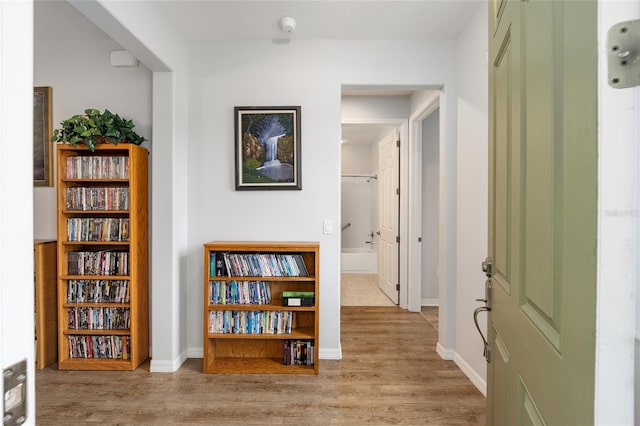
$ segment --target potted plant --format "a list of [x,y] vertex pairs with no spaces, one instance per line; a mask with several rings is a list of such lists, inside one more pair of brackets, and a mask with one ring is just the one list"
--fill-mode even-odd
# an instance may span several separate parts
[[126,119],[105,109],[102,113],[96,109],[86,109],[82,115],[75,115],[61,122],[61,128],[54,130],[53,134],[52,141],[62,143],[68,143],[74,147],[79,143],[86,145],[90,151],[94,151],[97,143],[132,143],[136,145],[142,144],[146,139],[141,136],[133,130],[135,125],[131,119]]

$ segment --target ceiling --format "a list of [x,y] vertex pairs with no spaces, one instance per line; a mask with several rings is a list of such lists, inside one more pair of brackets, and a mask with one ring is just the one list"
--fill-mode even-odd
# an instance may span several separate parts
[[294,39],[364,39],[368,40],[397,39],[454,39],[485,0],[287,0],[209,0],[189,1],[165,0],[158,3],[160,7],[188,40],[223,40],[280,39],[285,35],[279,27],[280,18],[289,17],[296,19],[296,27],[290,37]]
[[[244,0],[142,0],[155,2],[173,26],[189,40],[227,41],[236,40],[329,39],[390,40],[411,39],[452,39],[456,37],[485,0]],[[35,28],[35,40],[41,42],[57,40],[109,39],[108,35],[98,28],[65,0],[36,0],[34,10]],[[370,143],[378,140],[390,129],[382,125],[342,125],[344,143]],[[415,88],[395,87],[362,87],[344,87],[343,94],[350,96],[410,96]],[[282,17],[290,17],[296,20],[296,30],[289,34],[283,32],[278,25]],[[127,0],[132,5],[141,0]],[[106,2],[119,0],[101,0]]]
[[[169,22],[189,40],[237,40],[328,39],[394,40],[403,39],[452,39],[456,37],[485,0],[252,0],[126,0],[131,4],[153,1],[166,16]],[[95,27],[69,4],[62,0],[36,0],[35,12],[38,29],[36,36],[41,40],[95,38],[107,38],[106,34]],[[296,27],[292,34],[283,33],[278,24],[283,16],[296,19]],[[105,2],[123,0],[101,0]]]

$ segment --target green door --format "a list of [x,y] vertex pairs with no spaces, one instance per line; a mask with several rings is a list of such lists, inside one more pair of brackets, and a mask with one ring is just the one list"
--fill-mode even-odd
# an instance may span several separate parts
[[492,261],[492,309],[489,315],[488,418],[491,425],[593,425],[596,285],[597,137],[596,80],[597,74],[596,1],[491,0],[489,17],[489,256]]

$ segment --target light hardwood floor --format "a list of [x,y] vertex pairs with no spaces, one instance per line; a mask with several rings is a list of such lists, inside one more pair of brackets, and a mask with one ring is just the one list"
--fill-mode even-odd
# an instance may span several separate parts
[[36,408],[38,425],[62,425],[96,423],[113,425],[150,424],[264,425],[285,424],[310,425],[482,425],[486,423],[485,399],[452,361],[442,361],[435,351],[436,331],[420,313],[411,313],[395,307],[343,307],[341,324],[343,360],[337,361],[321,360],[319,376],[259,375],[206,375],[201,373],[202,359],[190,359],[175,373],[148,373],[148,362],[133,372],[99,372],[59,371],[52,367],[36,371]]

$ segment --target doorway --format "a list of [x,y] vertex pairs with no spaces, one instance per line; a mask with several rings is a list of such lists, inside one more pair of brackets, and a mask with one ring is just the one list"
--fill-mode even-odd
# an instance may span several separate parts
[[[440,223],[440,136],[439,91],[418,89],[412,90],[348,88],[342,91],[342,175],[350,174],[345,166],[353,154],[349,145],[355,134],[363,135],[369,144],[381,139],[390,131],[395,129],[402,141],[400,152],[400,211],[398,236],[401,242],[398,246],[399,268],[399,307],[417,312],[424,306],[439,306],[439,274],[440,252],[439,247]],[[348,194],[344,183],[346,178],[342,177],[341,209],[342,213],[342,248],[348,248],[350,232],[355,225],[344,212],[356,199]],[[365,170],[361,179],[369,179],[372,174]],[[344,263],[341,257],[341,271],[346,270]],[[361,158],[370,154],[361,152],[357,155]],[[370,209],[377,214],[378,209]],[[355,176],[347,179],[359,179]]]
[[[341,146],[341,269],[341,305],[346,306],[392,306],[397,304],[397,289],[396,291],[398,254],[397,248],[387,249],[385,227],[380,225],[381,220],[388,220],[390,212],[395,214],[397,224],[398,205],[386,207],[389,196],[389,170],[380,167],[381,160],[389,160],[385,154],[379,155],[380,144],[395,147],[398,131],[395,126],[376,123],[343,123]],[[389,281],[389,275],[396,277],[392,290],[381,284]],[[394,257],[395,262],[388,262],[384,256],[385,252]],[[397,187],[397,173],[393,190]],[[397,168],[398,159],[394,160]],[[389,270],[395,268],[395,272]]]

